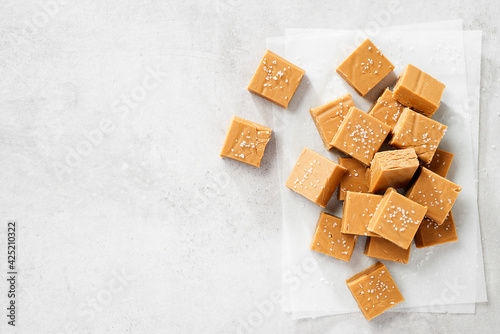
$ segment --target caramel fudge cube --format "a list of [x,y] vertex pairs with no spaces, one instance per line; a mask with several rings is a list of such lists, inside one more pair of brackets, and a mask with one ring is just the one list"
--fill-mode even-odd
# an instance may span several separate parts
[[366,319],[369,320],[381,314],[399,303],[404,301],[403,297],[386,267],[380,262],[377,263],[346,280],[346,283],[353,296]]
[[406,148],[413,147],[415,150],[418,157],[424,164],[428,164],[431,162],[434,155],[441,140],[446,132],[447,126],[415,112],[410,109],[405,108],[396,125],[393,130],[393,136],[389,144],[398,148]]
[[407,107],[411,108],[420,112],[426,116],[431,117],[439,107],[441,98],[445,87],[445,85],[426,73],[409,63],[400,75],[397,83],[394,89],[394,99]]
[[300,83],[305,73],[305,71],[272,52],[267,50],[248,87],[249,91],[262,97],[286,109],[289,103]]
[[317,223],[315,232],[310,247],[312,250],[331,256],[344,261],[349,262],[357,240],[357,235],[351,235],[340,233],[341,225],[341,219],[323,212],[322,212]]
[[427,208],[396,192],[393,188],[389,188],[386,192],[375,213],[369,223],[367,230],[376,234],[390,241],[403,249],[408,249],[426,213]]
[[419,162],[416,154],[413,148],[407,149],[395,150],[376,153],[369,169],[368,182],[369,192],[374,192],[385,191],[388,187],[399,188],[407,186],[419,166]]
[[325,146],[328,150],[332,148],[330,144],[339,127],[350,108],[354,106],[354,103],[350,94],[346,94],[328,103],[318,107],[310,109],[310,113],[313,119]]
[[270,139],[272,130],[269,128],[247,120],[234,116],[232,119],[227,131],[225,141],[221,151],[220,156],[240,161],[259,168],[267,144]]
[[411,246],[411,245],[406,249],[402,248],[395,244],[390,241],[383,238],[375,237],[368,237],[365,247],[364,254],[370,257],[401,263],[408,264]]
[[368,188],[366,184],[366,176],[368,169],[367,167],[355,159],[348,157],[339,157],[338,160],[339,164],[347,169],[346,173],[345,173],[340,182],[338,194],[338,200],[344,201],[345,197],[347,191],[364,193],[368,192]]
[[359,95],[364,96],[390,73],[394,69],[393,65],[368,38],[352,53],[352,54],[345,59],[343,63],[339,65],[336,71]]
[[410,199],[425,206],[428,208],[426,216],[435,222],[440,225],[444,222],[462,188],[454,183],[435,173],[425,168],[421,168],[420,174],[415,182],[405,195]]
[[307,148],[304,148],[286,183],[287,187],[322,207],[325,207],[333,194],[346,170],[345,168]]
[[343,207],[343,212],[341,232],[345,234],[352,234],[370,236],[378,236],[378,235],[367,230],[368,225],[383,197],[382,195],[367,194],[347,191]]
[[368,114],[376,118],[391,127],[391,133],[398,120],[404,108],[404,106],[398,102],[393,98],[393,94],[387,87],[382,94],[372,106],[369,111]]
[[442,225],[438,225],[433,221],[426,217],[421,224],[415,236],[415,244],[417,248],[427,247],[442,244],[450,242],[454,242],[458,241],[455,225],[451,210],[449,214]]
[[443,177],[446,177],[447,174],[454,156],[454,154],[440,149],[438,148],[435,153],[431,162],[427,165],[425,167]]
[[390,130],[389,126],[373,117],[354,107],[352,107],[347,114],[330,144],[339,150],[351,156],[369,167],[374,155],[380,148],[385,139],[388,135]]

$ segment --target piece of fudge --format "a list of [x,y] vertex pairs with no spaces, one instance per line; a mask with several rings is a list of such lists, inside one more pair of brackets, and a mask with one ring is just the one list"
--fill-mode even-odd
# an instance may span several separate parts
[[406,195],[409,199],[421,204],[427,206],[427,211],[426,216],[435,222],[440,225],[444,222],[462,188],[454,183],[435,173],[426,168],[422,167],[420,173],[417,179],[407,192]]
[[390,187],[397,188],[406,187],[411,180],[419,165],[419,161],[413,148],[407,148],[409,149],[404,149],[380,152],[376,153],[371,163],[367,180],[369,191],[373,193],[383,191]]
[[410,109],[405,108],[397,123],[393,130],[393,136],[389,143],[391,145],[398,148],[414,148],[419,159],[425,164],[427,164],[431,162],[438,146],[446,131],[447,126],[415,112]]
[[391,127],[391,133],[399,118],[404,108],[404,106],[398,102],[393,98],[393,91],[392,93],[388,87],[384,91],[374,104],[373,104],[368,113],[369,114],[374,117]]
[[442,244],[450,242],[454,242],[458,241],[458,239],[454,221],[451,210],[443,224],[439,225],[433,221],[426,217],[422,222],[415,236],[415,244],[417,248],[427,247]]
[[374,155],[380,148],[385,139],[388,135],[390,130],[389,126],[375,118],[354,107],[352,107],[347,114],[330,144],[337,149],[353,157],[367,166],[369,166]]
[[366,319],[369,320],[381,314],[399,303],[405,301],[388,270],[382,262],[377,263],[346,280],[346,283],[353,296]]
[[339,164],[347,169],[340,182],[338,193],[338,200],[344,201],[345,197],[347,191],[364,193],[368,192],[368,188],[366,184],[366,176],[368,169],[365,165],[353,158],[347,157],[339,157],[338,160]]
[[354,107],[354,103],[350,94],[346,94],[328,103],[315,108],[310,109],[310,113],[312,117],[325,146],[328,150],[332,148],[330,144],[340,125],[351,107]]
[[337,72],[359,95],[364,96],[389,74],[394,68],[394,66],[370,40],[366,39],[359,47],[340,64],[336,70]]
[[373,236],[377,237],[378,235],[367,230],[368,225],[383,197],[382,195],[370,194],[346,191],[346,194],[343,206],[343,212],[341,232],[347,234],[352,234],[369,236]]
[[394,99],[407,107],[411,108],[420,112],[426,116],[431,117],[439,107],[442,95],[445,88],[445,85],[426,73],[411,64],[408,64],[400,75],[398,80],[394,89]]
[[426,213],[427,209],[425,206],[421,205],[398,193],[393,188],[389,188],[385,193],[382,200],[370,221],[367,228],[368,231],[375,233],[379,236],[384,238],[404,249],[408,249]]
[[340,232],[341,228],[341,219],[323,212],[322,212],[317,223],[316,228],[310,247],[313,250],[336,258],[344,261],[349,262],[357,240],[357,236],[355,235],[344,234]]
[[233,117],[227,131],[225,141],[221,151],[220,156],[240,161],[259,168],[267,144],[270,139],[272,130],[269,128],[233,115]]
[[440,149],[438,148],[435,153],[432,160],[429,164],[425,165],[425,167],[443,177],[446,177],[447,174],[454,156],[454,154]]
[[408,264],[410,253],[411,245],[406,249],[402,248],[388,240],[378,237],[368,237],[365,245],[364,254],[370,257],[401,263]]
[[262,97],[286,109],[289,103],[300,83],[305,73],[305,71],[279,56],[271,51],[267,50],[248,87],[249,91]]
[[315,152],[307,148],[304,148],[286,183],[287,187],[322,207],[325,207],[333,194],[346,170],[345,168]]

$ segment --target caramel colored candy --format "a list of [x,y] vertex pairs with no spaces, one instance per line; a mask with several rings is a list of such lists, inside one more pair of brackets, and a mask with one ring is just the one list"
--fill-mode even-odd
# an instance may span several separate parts
[[313,119],[325,146],[328,150],[332,148],[330,144],[339,127],[350,108],[355,106],[350,94],[347,94],[328,103],[318,107],[310,109],[310,113]]
[[409,260],[411,246],[406,249],[404,249],[395,244],[390,241],[383,238],[375,237],[368,237],[365,247],[364,254],[370,257],[396,262],[407,264]]
[[385,191],[388,187],[399,188],[407,186],[419,166],[419,162],[416,154],[413,148],[407,149],[395,150],[376,153],[369,169],[368,182],[369,192],[374,192]]
[[389,126],[375,118],[354,107],[352,107],[347,114],[330,144],[334,147],[358,160],[368,167],[374,155],[380,148],[385,139],[388,135],[390,130]]
[[316,226],[316,230],[311,243],[310,248],[315,251],[331,256],[344,261],[349,262],[357,240],[357,236],[353,235],[344,234],[340,232],[341,226],[341,219],[323,212],[322,211]]
[[394,89],[394,98],[399,102],[407,107],[411,108],[420,112],[426,116],[431,117],[439,107],[441,98],[445,87],[445,85],[426,73],[422,71],[409,63],[400,75],[397,83]]
[[369,236],[373,236],[377,237],[378,235],[367,230],[368,225],[383,197],[382,195],[367,194],[347,191],[343,207],[343,212],[341,232],[347,234],[352,234]]
[[307,148],[304,148],[286,183],[287,187],[322,207],[325,207],[333,194],[346,170],[345,168]]
[[272,130],[269,128],[247,120],[234,116],[233,117],[227,131],[225,141],[220,154],[221,157],[229,158],[246,163],[259,168],[267,144],[270,139]]
[[393,93],[387,88],[372,106],[368,113],[372,116],[383,122],[391,127],[391,133],[398,120],[404,108],[404,106],[398,102],[393,98]]
[[362,96],[364,96],[390,73],[394,68],[393,64],[375,47],[369,39],[366,39],[336,70],[339,75],[353,88]]
[[444,222],[462,188],[454,183],[435,173],[425,168],[421,168],[420,174],[415,182],[405,195],[410,199],[425,206],[428,208],[426,216],[435,222],[440,225]]
[[440,149],[437,149],[430,164],[426,165],[425,167],[443,177],[446,177],[447,174],[454,156],[454,154]]
[[263,58],[248,87],[249,91],[262,97],[286,109],[289,103],[301,81],[305,73],[305,71],[272,52],[267,50]]
[[415,243],[417,248],[420,248],[432,246],[450,242],[454,242],[458,241],[455,225],[451,210],[449,214],[442,225],[438,225],[433,221],[428,218],[424,218],[415,236]]
[[409,109],[405,108],[396,125],[393,130],[393,136],[389,144],[398,148],[407,148],[412,147],[414,148],[419,159],[425,164],[430,163],[440,142],[446,131],[447,127],[444,125]]
[[366,175],[368,171],[367,167],[355,159],[348,157],[339,157],[338,160],[339,164],[347,169],[347,171],[342,178],[340,182],[338,194],[338,200],[344,201],[345,197],[347,191],[364,193],[368,192],[368,188],[366,184]]
[[378,262],[345,281],[364,316],[368,321],[381,314],[399,303],[405,301],[386,267],[380,262]]
[[408,249],[425,215],[427,208],[419,204],[396,192],[393,188],[389,188],[385,193],[375,213],[369,223],[367,230],[376,234],[388,240],[404,249]]

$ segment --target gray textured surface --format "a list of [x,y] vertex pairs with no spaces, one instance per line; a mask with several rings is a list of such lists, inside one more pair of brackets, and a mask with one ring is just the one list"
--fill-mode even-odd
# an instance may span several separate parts
[[[271,126],[270,104],[248,93],[245,89],[265,48],[266,37],[283,35],[285,28],[362,28],[386,3],[379,1],[352,1],[346,4],[328,1],[259,1],[223,0],[210,2],[110,1],[83,1],[42,8],[43,1],[1,2],[0,7],[0,145],[1,158],[0,217],[5,222],[11,217],[19,220],[19,332],[85,333],[90,332],[236,332],[241,321],[257,324],[243,332],[286,333],[345,332],[428,332],[432,333],[491,332],[499,325],[500,300],[498,255],[499,176],[496,170],[499,159],[498,130],[500,122],[498,91],[500,87],[498,47],[500,7],[496,1],[422,1],[400,6],[400,13],[390,18],[390,25],[462,18],[466,29],[483,30],[479,168],[479,202],[489,303],[478,305],[476,315],[389,314],[367,324],[358,314],[301,321],[290,321],[275,304],[266,303],[265,315],[257,316],[258,309],[280,292],[281,260],[280,211],[274,141],[270,144],[260,170],[217,157],[230,117],[234,114]],[[156,84],[150,73],[158,66],[161,73]],[[4,303],[5,282],[0,283],[0,303]],[[5,254],[0,254],[0,269],[5,272]],[[135,95],[131,102],[122,101],[124,94]],[[79,150],[86,153],[68,158],[68,154]],[[0,332],[7,330],[3,319]],[[94,133],[93,142],[85,138]]]

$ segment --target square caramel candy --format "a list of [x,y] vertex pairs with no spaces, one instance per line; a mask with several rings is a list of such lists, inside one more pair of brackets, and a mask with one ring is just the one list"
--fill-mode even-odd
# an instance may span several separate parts
[[341,232],[345,234],[352,234],[378,237],[378,235],[367,230],[368,225],[383,197],[382,195],[360,193],[347,191],[343,206],[343,212]]
[[413,147],[415,150],[418,157],[424,164],[428,164],[431,162],[434,155],[441,140],[446,132],[447,126],[415,112],[410,109],[405,108],[396,125],[393,130],[393,136],[389,144],[398,148],[406,148]]
[[439,107],[442,95],[445,88],[445,85],[426,73],[409,63],[400,75],[398,80],[394,89],[394,99],[407,107],[411,108],[420,112],[426,116],[431,117]]
[[304,148],[286,183],[287,187],[322,207],[325,207],[333,194],[346,170],[345,168],[307,148]]
[[341,219],[323,212],[322,212],[317,223],[315,232],[310,247],[313,250],[336,258],[344,261],[349,262],[357,240],[357,236],[355,235],[344,234],[340,232],[341,226]]
[[391,127],[391,133],[398,120],[404,108],[404,106],[398,102],[393,98],[393,94],[387,87],[382,94],[372,106],[369,111],[368,114],[376,118]]
[[388,135],[390,130],[389,126],[375,118],[354,107],[352,107],[347,114],[330,144],[337,149],[353,157],[367,166],[369,166],[374,155],[380,148],[385,139]]
[[389,188],[385,193],[375,213],[369,223],[367,230],[376,234],[390,241],[403,249],[408,249],[426,213],[427,209],[425,206],[421,205],[398,193],[393,188]]
[[433,221],[426,217],[421,224],[415,236],[415,244],[417,248],[427,247],[442,244],[450,242],[454,242],[458,241],[455,225],[451,210],[449,214],[442,225],[438,225]]
[[364,96],[390,73],[394,68],[394,66],[369,39],[366,39],[357,49],[340,64],[336,70],[337,72],[359,95]]
[[440,149],[438,148],[435,153],[431,162],[427,165],[425,167],[443,177],[446,177],[447,174],[454,156],[454,154]]
[[409,149],[404,149],[380,152],[376,153],[369,169],[368,182],[369,192],[376,193],[374,192],[385,191],[388,187],[399,188],[406,187],[412,178],[419,166],[419,162],[416,154],[414,148],[407,148]]
[[344,201],[345,197],[347,191],[355,192],[368,193],[368,188],[366,184],[366,175],[368,171],[367,167],[355,159],[348,157],[339,157],[338,160],[339,164],[347,169],[340,182],[338,194],[338,200]]
[[392,277],[384,264],[378,262],[345,281],[349,289],[366,319],[369,320],[381,314],[387,310],[404,301],[404,299]]
[[364,254],[370,257],[401,263],[408,264],[409,260],[411,245],[406,249],[402,248],[395,244],[390,241],[383,238],[375,237],[368,237],[365,245]]
[[305,71],[272,52],[267,50],[248,87],[249,91],[262,97],[286,109],[289,103],[300,83],[305,73]]
[[415,182],[406,193],[407,197],[412,200],[423,205],[427,206],[427,211],[426,216],[435,222],[440,225],[444,222],[462,188],[454,183],[435,173],[425,168],[421,168],[420,174]]
[[354,103],[350,94],[346,94],[328,103],[318,107],[310,109],[310,113],[312,117],[325,146],[328,150],[332,148],[330,144],[340,125],[351,107],[354,107]]
[[259,168],[267,144],[270,139],[272,130],[269,128],[236,116],[233,117],[227,131],[225,141],[221,151],[220,156],[240,161]]

